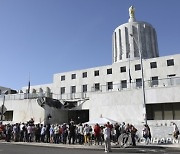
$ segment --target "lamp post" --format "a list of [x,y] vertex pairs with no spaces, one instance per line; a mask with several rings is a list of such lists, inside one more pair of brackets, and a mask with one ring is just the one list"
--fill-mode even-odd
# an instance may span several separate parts
[[146,109],[146,98],[145,91],[144,76],[143,64],[142,57],[142,52],[140,46],[140,45],[137,41],[135,37],[132,35],[134,34],[130,34],[131,38],[132,37],[136,44],[137,45],[140,58],[141,72],[142,81],[141,79],[142,83],[142,87],[143,101],[143,113],[145,124],[147,124],[147,120]]

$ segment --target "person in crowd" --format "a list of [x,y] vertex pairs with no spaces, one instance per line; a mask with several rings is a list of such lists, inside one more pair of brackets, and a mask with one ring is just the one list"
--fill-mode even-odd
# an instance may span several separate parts
[[116,143],[116,131],[114,125],[112,125],[111,134],[111,141],[114,143]]
[[120,127],[118,123],[116,123],[114,127],[115,133],[115,141],[117,144],[118,140],[118,139],[120,135]]
[[62,134],[63,140],[63,144],[66,144],[67,143],[68,129],[66,125],[66,123],[64,123],[62,127]]
[[145,123],[143,130],[143,136],[145,140],[145,144],[149,144],[151,140],[151,134],[149,126],[146,124]]
[[19,141],[19,138],[20,128],[18,123],[16,123],[13,127],[13,133],[14,141],[17,142]]
[[83,130],[84,130],[82,123],[80,123],[77,128],[78,137],[79,143],[79,144],[83,144],[84,140]]
[[28,135],[27,130],[28,124],[24,124],[23,128],[22,126],[23,134],[23,142],[27,142],[28,140]]
[[123,123],[121,124],[119,129],[120,131],[120,135],[126,132],[126,126],[125,122],[121,122]]
[[132,124],[131,124],[129,128],[130,130],[132,142],[133,147],[134,146],[136,146],[136,142],[135,138],[137,130]]
[[148,135],[149,139],[149,140],[151,144],[151,139],[152,135],[151,137],[151,131],[149,125],[147,125],[147,126],[149,133],[149,137]]
[[103,132],[104,126],[99,127],[101,128],[100,136],[101,134],[100,138],[101,136],[101,146],[103,141],[104,143],[104,136]]
[[2,123],[1,121],[0,124],[0,139],[2,139],[4,134],[5,127]]
[[73,121],[71,121],[69,125],[69,135],[68,133],[69,137],[69,144],[71,144],[71,140],[72,140],[72,144],[76,143],[75,142],[75,138],[76,126],[75,126]]
[[57,144],[59,143],[59,136],[60,138],[59,131],[59,125],[57,123],[54,128],[54,143]]
[[63,139],[62,135],[63,129],[62,130],[62,125],[59,125],[59,132],[58,143],[62,143],[62,137]]
[[35,142],[40,142],[41,130],[40,124],[37,124],[34,131],[35,135]]
[[53,123],[50,127],[50,143],[54,143],[54,126]]
[[92,145],[93,144],[94,134],[93,129],[91,125],[87,125],[89,126],[89,145]]
[[50,143],[50,126],[51,128],[50,124],[47,124],[46,127],[45,135],[46,137],[46,143]]
[[100,132],[101,134],[101,129],[98,123],[96,123],[96,125],[94,127],[94,137],[95,145],[98,144],[99,146],[100,139],[100,134],[101,136]]
[[178,139],[179,131],[177,124],[174,122],[172,122],[173,126],[173,137],[176,139]]
[[114,125],[110,124],[109,120],[107,123],[107,127],[111,128],[109,129],[112,130],[113,126]]
[[73,143],[78,143],[79,141],[79,137],[78,134],[79,136],[78,131],[78,125],[75,125],[75,142]]
[[108,122],[106,125],[105,123],[105,128],[103,130],[104,137],[105,147],[105,152],[111,152],[111,141],[110,137],[111,131],[109,125],[108,127]]
[[128,140],[130,131],[130,126],[128,122],[125,126],[125,124],[124,122],[121,128],[122,129],[121,132],[123,134],[128,134],[124,136],[126,137],[123,137],[123,145],[127,145],[126,144]]
[[90,133],[90,128],[88,124],[85,124],[83,132],[84,132],[84,143],[85,145],[88,144],[90,145],[90,139],[89,141]]
[[4,139],[8,142],[10,142],[12,133],[12,128],[10,124],[8,124],[5,129],[6,130],[5,132],[6,138]]
[[33,130],[34,132],[33,125],[30,123],[29,122],[27,129],[28,140],[26,141],[31,142],[32,142],[33,136]]
[[41,142],[45,142],[45,135],[46,129],[46,125],[44,125],[43,127],[42,125],[41,132]]
[[22,142],[24,137],[23,127],[26,125],[24,123],[20,123],[20,142]]
[[34,120],[35,119],[31,118],[28,123],[29,124],[32,126],[34,125]]

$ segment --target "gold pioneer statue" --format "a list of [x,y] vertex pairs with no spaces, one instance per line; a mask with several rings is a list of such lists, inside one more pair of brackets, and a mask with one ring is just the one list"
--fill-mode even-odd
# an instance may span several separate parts
[[131,18],[135,18],[135,9],[132,5],[129,9],[129,17]]

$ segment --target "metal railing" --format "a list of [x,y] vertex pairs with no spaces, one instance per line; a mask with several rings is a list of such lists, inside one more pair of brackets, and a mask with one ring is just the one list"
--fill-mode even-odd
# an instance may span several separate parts
[[[11,94],[5,95],[5,100],[18,100],[31,99],[35,99],[41,97],[51,97],[52,99],[52,93],[41,92],[39,93],[25,93]],[[3,95],[0,95],[0,102],[3,98]]]
[[76,100],[74,99],[78,100],[85,99],[89,98],[90,90],[89,92],[85,92],[73,93],[57,94],[53,94],[53,98],[55,99],[62,100]]
[[[95,88],[96,87],[91,87],[91,90],[86,92],[70,93],[59,94],[43,92],[35,93],[27,93],[11,94],[5,95],[5,100],[16,100],[31,99],[35,99],[39,97],[49,97],[55,99],[62,100],[66,100],[83,99],[87,99],[91,93],[111,92],[117,91],[132,90],[137,89],[141,89],[142,85],[140,82],[132,82],[130,83],[128,82],[123,84],[119,83],[115,84],[108,86],[110,85],[100,85],[99,89]],[[171,78],[168,78],[156,80],[151,80],[145,81],[145,89],[155,88],[164,87],[180,86],[180,77],[175,77]],[[0,101],[3,101],[3,95],[0,95]]]

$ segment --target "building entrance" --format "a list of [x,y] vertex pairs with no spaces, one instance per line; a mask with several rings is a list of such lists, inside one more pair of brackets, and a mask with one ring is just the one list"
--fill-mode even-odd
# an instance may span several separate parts
[[80,123],[83,123],[89,121],[89,110],[68,110],[68,121],[69,123],[72,119],[76,124]]

